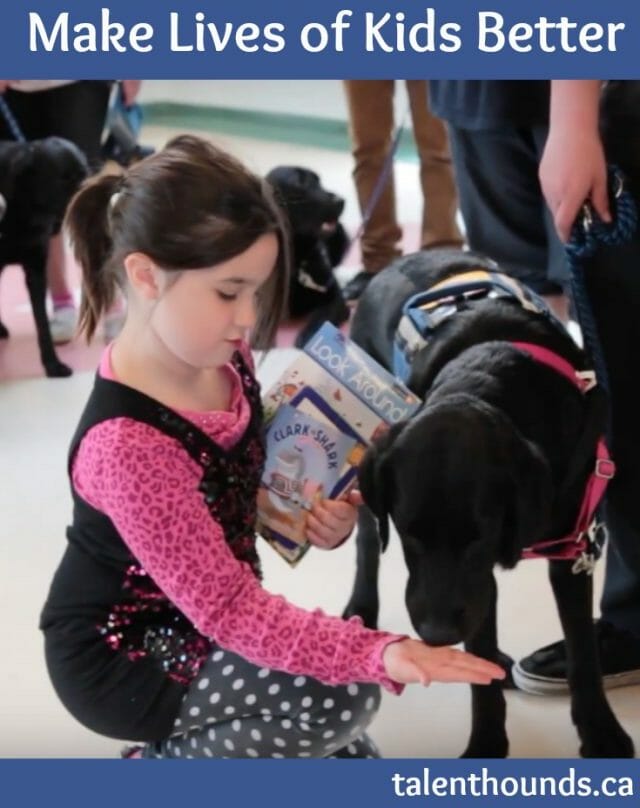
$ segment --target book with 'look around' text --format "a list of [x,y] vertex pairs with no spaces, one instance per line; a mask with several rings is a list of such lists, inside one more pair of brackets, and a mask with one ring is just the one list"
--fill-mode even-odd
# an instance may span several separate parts
[[420,399],[331,324],[326,322],[308,342],[302,352],[263,396],[265,415],[267,457],[258,496],[258,532],[291,564],[297,563],[310,546],[305,537],[307,516],[314,503],[322,499],[344,497],[356,482],[358,468],[368,444],[392,425],[410,417],[421,404]]

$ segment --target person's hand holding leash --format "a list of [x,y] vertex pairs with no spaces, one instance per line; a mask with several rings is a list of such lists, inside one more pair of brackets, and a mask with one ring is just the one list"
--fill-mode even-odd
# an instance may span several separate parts
[[582,205],[588,200],[604,222],[611,222],[607,189],[607,171],[604,152],[598,126],[598,105],[600,90],[600,81],[552,81],[549,134],[539,168],[539,174],[542,190],[553,217],[556,229],[563,242],[568,241],[572,226]]

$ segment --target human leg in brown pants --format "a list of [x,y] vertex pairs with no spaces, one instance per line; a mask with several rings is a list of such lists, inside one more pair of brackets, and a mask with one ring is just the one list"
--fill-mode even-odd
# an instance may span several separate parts
[[409,99],[414,137],[420,161],[420,179],[423,197],[423,211],[421,241],[421,248],[427,248],[437,246],[461,246],[464,241],[455,219],[458,203],[457,194],[446,128],[443,122],[431,113],[428,102],[428,82],[421,80],[406,80],[406,86]]
[[[420,175],[424,201],[421,240],[421,247],[429,247],[438,244],[462,244],[462,237],[455,223],[457,200],[448,147],[446,131],[443,124],[429,112],[426,81],[407,81],[414,135],[420,159]],[[394,113],[393,104],[395,80],[347,80],[344,84],[348,107],[354,164],[353,175],[361,212],[365,213],[384,168],[385,161],[391,148],[394,130]],[[344,290],[346,299],[357,299],[368,282],[370,275],[385,267],[401,254],[399,244],[402,233],[397,221],[393,173],[392,171],[366,223],[361,241],[363,269]]]

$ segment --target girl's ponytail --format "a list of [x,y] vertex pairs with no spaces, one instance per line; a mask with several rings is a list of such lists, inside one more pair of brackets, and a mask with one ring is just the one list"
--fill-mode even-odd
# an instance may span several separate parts
[[113,244],[111,229],[111,211],[117,198],[118,191],[122,188],[123,178],[119,175],[102,175],[89,181],[80,189],[71,202],[66,214],[65,224],[68,230],[74,254],[82,270],[82,297],[79,315],[79,330],[90,341],[102,316],[113,304],[118,284],[116,268],[109,265]]

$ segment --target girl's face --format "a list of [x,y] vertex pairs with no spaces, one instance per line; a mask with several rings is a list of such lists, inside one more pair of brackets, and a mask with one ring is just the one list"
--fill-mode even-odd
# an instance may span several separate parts
[[267,281],[275,265],[278,254],[278,241],[275,235],[267,234],[260,237],[243,253],[227,261],[208,268],[182,271],[178,279],[172,283],[168,273],[158,270],[157,275],[161,293],[151,312],[150,325],[164,346],[178,359],[190,366],[199,369],[220,367],[229,361],[241,341],[246,339],[256,320],[256,295],[261,286]]

